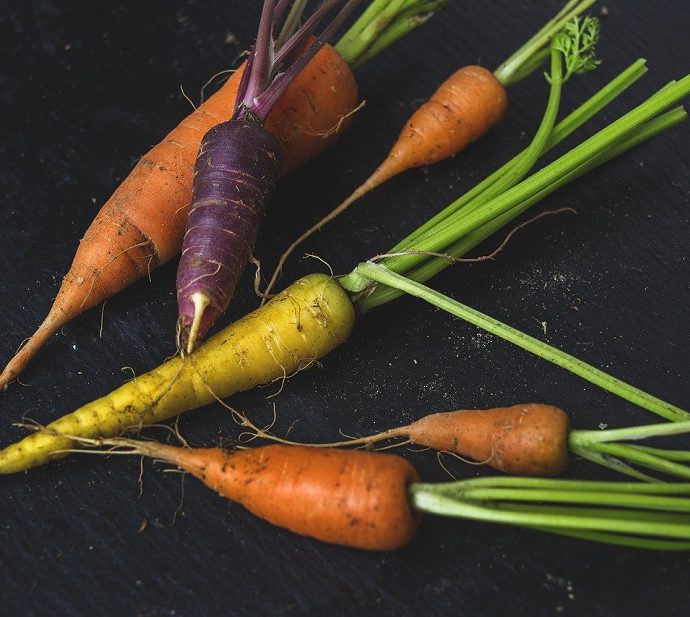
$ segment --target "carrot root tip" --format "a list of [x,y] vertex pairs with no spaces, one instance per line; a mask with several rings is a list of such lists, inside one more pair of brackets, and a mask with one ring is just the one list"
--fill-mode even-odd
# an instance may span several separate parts
[[[186,348],[188,354],[192,353],[196,345],[203,317],[206,309],[210,303],[210,299],[207,295],[200,292],[196,292],[191,295],[191,300],[194,306],[194,315],[191,325],[187,327],[183,326],[182,333],[182,340],[187,339]],[[187,332],[184,331],[188,328]]]

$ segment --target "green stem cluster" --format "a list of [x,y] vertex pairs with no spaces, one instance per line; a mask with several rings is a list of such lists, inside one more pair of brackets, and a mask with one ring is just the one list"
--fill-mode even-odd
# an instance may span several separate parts
[[690,483],[660,484],[586,481],[524,478],[489,477],[437,484],[415,483],[409,488],[411,505],[418,511],[450,517],[520,526],[558,534],[612,544],[659,550],[690,550]]
[[690,420],[676,422],[625,428],[594,431],[577,430],[570,433],[569,440],[569,448],[574,454],[638,479],[648,481],[658,481],[653,477],[636,469],[630,465],[649,469],[674,477],[690,480],[690,467],[682,463],[690,461],[690,450],[674,450],[630,444],[620,442],[660,437],[687,434],[690,430]]
[[424,23],[446,4],[448,0],[372,0],[364,12],[335,46],[340,54],[350,66],[357,67],[379,53],[418,26]]

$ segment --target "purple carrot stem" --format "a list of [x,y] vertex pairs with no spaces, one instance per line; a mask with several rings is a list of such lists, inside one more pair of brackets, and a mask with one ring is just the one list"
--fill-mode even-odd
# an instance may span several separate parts
[[245,64],[243,72],[235,99],[235,102],[233,107],[236,111],[241,109],[240,105],[244,98],[247,91],[249,80],[252,70],[254,55],[254,47],[252,47],[248,58]]
[[291,35],[276,54],[274,61],[274,68],[273,73],[275,73],[285,64],[289,64],[291,59],[294,59],[316,28],[323,17],[338,4],[338,0],[325,0],[317,9],[300,27],[298,31]]
[[192,200],[177,277],[180,343],[191,353],[198,339],[203,337],[215,320],[227,308],[240,275],[251,256],[259,225],[280,173],[280,145],[276,138],[259,123],[246,120],[231,120],[211,128],[202,141],[196,164],[192,192]]
[[239,107],[251,108],[258,94],[262,92],[268,84],[268,80],[273,62],[273,42],[272,37],[274,6],[274,0],[264,0],[257,36],[252,52],[253,62],[245,95]]
[[[261,94],[255,98],[252,111],[259,117],[265,118],[279,98],[295,77],[311,60],[323,46],[330,39],[361,0],[350,0],[346,4],[306,51],[299,56],[283,73],[279,74]],[[320,14],[320,18],[336,3],[324,1],[317,11],[323,9],[324,13]],[[281,51],[288,46],[288,42]],[[301,33],[296,33],[295,37]]]
[[277,28],[283,19],[285,12],[287,8],[294,0],[278,0],[276,5],[274,11],[272,26],[273,29]]

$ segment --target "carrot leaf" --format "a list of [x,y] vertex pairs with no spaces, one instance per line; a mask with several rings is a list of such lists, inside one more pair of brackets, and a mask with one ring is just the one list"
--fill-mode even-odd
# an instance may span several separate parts
[[577,17],[591,6],[597,0],[571,0],[564,5],[559,13],[542,27],[537,33],[515,52],[494,71],[494,76],[505,86],[512,85],[525,78],[541,64],[540,59],[545,61],[552,38]]
[[583,19],[577,16],[567,23],[563,30],[554,36],[552,43],[552,48],[558,51],[563,55],[566,68],[566,73],[562,80],[566,81],[572,74],[579,74],[596,69],[601,61],[596,58],[595,48],[599,38],[600,26],[599,19],[587,16]]

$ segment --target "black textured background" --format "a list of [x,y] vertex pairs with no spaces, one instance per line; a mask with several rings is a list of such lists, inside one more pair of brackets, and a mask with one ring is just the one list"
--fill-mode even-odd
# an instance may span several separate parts
[[[620,615],[686,615],[690,557],[587,544],[524,530],[428,517],[411,546],[386,555],[329,546],[268,526],[189,479],[165,473],[147,463],[140,498],[138,459],[75,457],[0,482],[0,613],[11,615],[317,615],[321,614]],[[103,2],[3,0],[0,12],[0,288],[0,359],[4,362],[45,315],[81,236],[97,210],[141,154],[191,110],[179,87],[197,102],[202,84],[250,44],[258,15],[258,0]],[[683,125],[547,199],[536,208],[576,207],[578,214],[546,218],[520,233],[494,262],[450,268],[433,283],[436,288],[681,406],[690,406],[689,250],[690,125]],[[656,418],[514,347],[412,299],[402,299],[362,318],[350,341],[316,368],[291,378],[277,397],[275,385],[233,398],[233,405],[266,422],[277,404],[276,431],[302,440],[332,440],[339,432],[364,434],[409,420],[427,411],[539,400],[566,407],[576,427],[618,426],[652,421]],[[255,252],[268,266],[293,237],[348,193],[379,162],[413,106],[458,65],[478,62],[494,68],[555,11],[559,1],[452,0],[446,12],[356,73],[366,105],[338,146],[281,183]],[[99,339],[100,310],[91,310],[58,333],[17,383],[0,396],[0,440],[4,444],[24,433],[10,424],[25,415],[44,423],[117,386],[174,352],[174,264],[167,265],[107,303]],[[381,250],[520,149],[536,127],[548,92],[543,79],[535,76],[511,89],[510,113],[500,127],[457,159],[399,177],[361,202],[304,246],[342,272]],[[609,0],[600,49],[602,68],[567,85],[562,110],[569,110],[640,55],[648,58],[651,72],[580,134],[589,133],[690,68],[690,8],[685,0]],[[219,405],[181,418],[180,430],[194,445],[237,439],[238,429]],[[448,479],[431,453],[406,453],[429,481]],[[256,306],[248,275],[225,323]],[[324,267],[314,260],[291,261],[284,280]],[[608,473],[578,460],[571,472],[581,478],[606,478]],[[473,476],[477,469],[446,461],[457,477]],[[499,240],[493,239],[476,251],[487,254]]]

